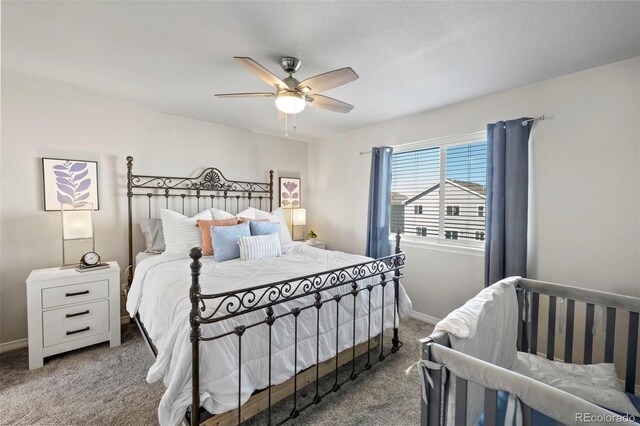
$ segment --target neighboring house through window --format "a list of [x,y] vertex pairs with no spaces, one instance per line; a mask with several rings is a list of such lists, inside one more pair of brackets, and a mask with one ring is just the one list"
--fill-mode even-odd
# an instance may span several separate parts
[[458,238],[458,231],[456,230],[445,230],[445,238],[448,239],[453,239],[457,240]]
[[399,147],[394,150],[392,163],[391,230],[393,234],[399,229],[414,238],[423,238],[437,240],[458,240],[456,244],[479,245],[484,239],[485,228],[486,194],[486,132],[478,132],[471,135],[441,139],[439,144],[426,142],[422,144],[411,144],[411,147]]
[[449,216],[459,216],[460,214],[460,206],[456,205],[447,205],[446,208],[446,214]]

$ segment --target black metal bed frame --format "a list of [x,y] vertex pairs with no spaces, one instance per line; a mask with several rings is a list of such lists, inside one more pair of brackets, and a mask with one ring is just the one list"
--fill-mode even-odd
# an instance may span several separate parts
[[133,157],[127,156],[128,241],[129,265],[127,279],[130,286],[133,274],[133,199],[144,197],[148,198],[148,217],[152,218],[152,198],[165,198],[165,208],[169,209],[169,199],[181,199],[181,213],[185,214],[185,201],[196,198],[196,209],[200,212],[200,205],[209,199],[212,207],[216,207],[226,210],[233,208],[234,200],[236,213],[240,211],[241,201],[244,207],[255,207],[262,209],[264,205],[271,212],[273,203],[273,170],[269,170],[269,182],[253,182],[227,179],[219,169],[212,167],[206,168],[196,176],[192,177],[133,175]]
[[[200,278],[202,250],[194,247],[190,252],[191,286],[189,292],[191,307],[190,317],[192,353],[192,405],[186,415],[187,422],[196,425],[213,416],[200,407],[200,343],[235,335],[238,339],[238,399],[237,416],[238,424],[243,421],[241,400],[242,370],[242,336],[249,329],[263,325],[268,336],[269,348],[269,387],[265,390],[268,394],[268,425],[272,424],[271,374],[272,356],[271,339],[274,325],[281,323],[280,319],[291,316],[294,320],[294,344],[293,407],[288,417],[276,424],[296,418],[301,412],[318,403],[328,394],[340,390],[344,384],[357,379],[361,373],[368,370],[402,347],[399,335],[399,288],[406,255],[400,250],[400,235],[396,234],[395,254],[373,260],[331,270],[238,290],[214,294],[201,293]],[[271,208],[273,197],[273,171],[269,171],[269,183],[227,180],[217,168],[207,168],[195,178],[134,175],[132,171],[133,157],[127,157],[127,184],[129,239],[129,286],[133,275],[133,218],[132,201],[134,197],[148,197],[149,218],[152,210],[151,198],[165,197],[165,206],[169,209],[169,197],[182,198],[181,209],[185,212],[185,199],[195,197],[200,209],[200,199],[211,198],[212,207],[215,200],[223,202],[222,208],[227,209],[229,199],[239,211],[241,200],[246,200],[249,207],[253,199],[260,208],[265,200]],[[298,317],[305,310],[316,310],[316,349],[315,382],[315,393],[312,401],[304,406],[298,406]],[[335,374],[333,386],[327,392],[319,393],[320,310],[327,306],[335,306],[336,330]],[[341,303],[353,303],[353,339],[351,347],[351,373],[347,379],[340,381],[338,375],[338,360],[340,336],[339,315]],[[358,303],[368,303],[368,334],[366,342],[366,365],[361,369],[356,370],[356,308]],[[235,326],[231,331],[214,336],[202,337],[201,326],[231,319],[237,322],[243,320],[242,315],[257,311],[265,312],[263,320]],[[379,337],[379,349],[372,358],[372,347],[371,306],[372,291],[378,288],[381,295],[381,324]],[[393,291],[393,332],[390,348],[385,352],[384,344],[385,306],[385,293],[388,283]],[[295,300],[296,308],[276,314],[275,307]],[[154,347],[137,315],[136,320],[143,336],[154,352]],[[373,284],[359,286],[358,282],[373,277],[380,278]],[[144,188],[149,192],[134,192],[137,188]]]

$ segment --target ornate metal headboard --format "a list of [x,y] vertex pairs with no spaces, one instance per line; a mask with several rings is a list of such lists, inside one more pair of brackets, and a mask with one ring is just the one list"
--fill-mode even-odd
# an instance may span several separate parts
[[153,200],[165,198],[164,207],[169,209],[177,204],[171,201],[178,201],[178,211],[185,215],[185,207],[194,206],[197,212],[208,205],[236,213],[247,207],[272,210],[273,204],[273,170],[269,170],[269,183],[232,180],[227,179],[219,169],[211,167],[205,169],[198,175],[194,177],[156,176],[133,174],[132,167],[133,157],[127,156],[127,162],[128,233],[129,266],[127,276],[128,284],[131,285],[133,261],[133,199],[146,197],[148,201],[148,218],[152,217]]

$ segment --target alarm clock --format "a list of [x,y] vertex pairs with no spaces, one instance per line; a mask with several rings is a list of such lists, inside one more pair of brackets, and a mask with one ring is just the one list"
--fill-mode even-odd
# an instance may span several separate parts
[[99,266],[103,265],[102,264],[100,260],[100,256],[95,252],[92,251],[85,253],[80,260],[80,264],[82,268],[91,268]]

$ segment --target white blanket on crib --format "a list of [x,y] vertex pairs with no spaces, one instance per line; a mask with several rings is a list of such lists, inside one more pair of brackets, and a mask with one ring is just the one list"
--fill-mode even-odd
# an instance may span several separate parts
[[[520,277],[510,277],[502,280],[484,289],[477,295],[462,306],[452,312],[435,326],[435,331],[442,330],[449,334],[451,348],[463,353],[504,368],[511,369],[517,364],[517,334],[518,312],[517,298],[515,288]],[[480,386],[470,383],[468,388],[467,425],[475,425],[483,409],[483,391]],[[448,417],[447,424],[453,424],[455,413],[455,381],[450,384]]]
[[624,392],[622,384],[619,380],[614,363],[602,363],[587,365],[580,365],[548,360],[533,354],[519,352],[517,365],[514,370],[519,373],[598,405],[615,411],[640,417],[639,413]]

